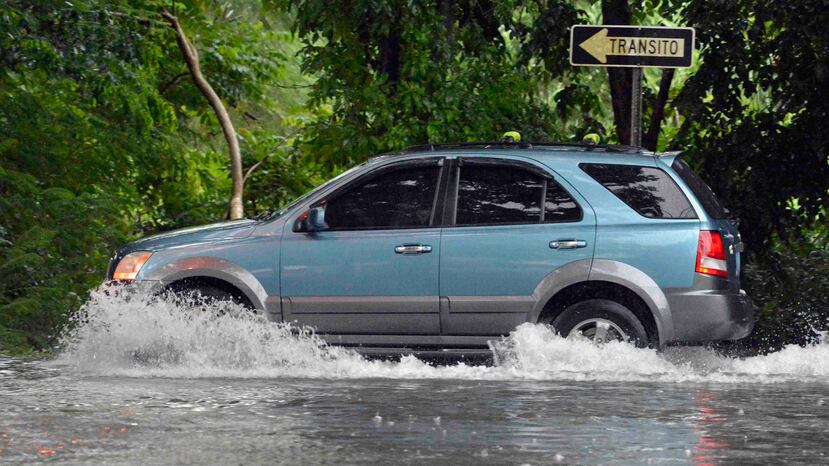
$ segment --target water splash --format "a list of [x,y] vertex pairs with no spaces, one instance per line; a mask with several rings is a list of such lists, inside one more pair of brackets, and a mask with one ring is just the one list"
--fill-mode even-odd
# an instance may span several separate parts
[[327,345],[311,331],[271,322],[231,304],[215,306],[206,313],[193,303],[176,303],[170,300],[137,296],[128,297],[110,290],[98,290],[75,317],[62,338],[62,350],[54,361],[56,365],[69,366],[84,374],[147,377],[240,377],[263,378],[286,377],[311,378],[432,378],[504,380],[566,380],[769,383],[791,381],[825,381],[829,373],[829,344],[823,343],[809,347],[790,347],[773,354],[742,359],[724,357],[704,348],[670,348],[662,353],[613,342],[598,347],[588,342],[558,337],[548,326],[523,324],[507,337],[491,343],[495,364],[490,366],[459,364],[435,367],[409,355],[398,362],[367,360],[351,350]]

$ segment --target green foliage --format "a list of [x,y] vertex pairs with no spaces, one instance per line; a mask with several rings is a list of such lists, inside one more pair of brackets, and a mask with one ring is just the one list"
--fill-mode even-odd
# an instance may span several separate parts
[[[70,2],[10,0],[0,7],[0,223],[0,350],[47,347],[50,336],[103,278],[109,256],[118,245],[145,233],[220,219],[224,214],[230,185],[223,139],[211,110],[191,82],[170,29],[158,13],[172,3],[158,0],[126,1],[82,0]],[[283,16],[263,8],[259,2],[248,0],[232,11],[229,6],[195,0],[176,4],[177,13],[200,51],[204,72],[227,104],[242,133],[276,135],[302,120],[302,92],[277,90],[282,79],[295,79],[300,72],[286,60],[296,49]],[[296,163],[275,171],[265,163],[256,177],[265,183],[267,174],[292,177],[281,191],[271,193],[267,200],[279,204],[301,192],[310,182],[295,182]],[[261,160],[265,146],[242,138],[246,160]],[[281,164],[284,151],[270,157]]]
[[[829,16],[825,2],[820,0],[792,2],[773,0],[744,0],[735,2],[692,1],[688,14],[689,24],[698,27],[700,42],[705,50],[702,66],[681,92],[677,106],[686,119],[679,136],[671,145],[690,151],[715,188],[743,222],[743,235],[751,250],[760,252],[769,248],[775,236],[786,240],[795,235],[803,218],[814,216],[829,205],[829,133],[825,129],[829,107],[829,49],[825,29]],[[793,216],[788,208],[791,198],[797,198],[800,211]]]
[[122,242],[129,237],[131,225],[120,216],[112,195],[104,193],[75,193],[63,188],[45,188],[31,175],[0,168],[0,209],[10,215],[4,215],[4,224],[0,230],[0,318],[2,333],[18,344],[42,348],[46,346],[49,336],[63,320],[66,312],[80,305],[83,294],[100,283],[103,274],[98,264],[105,264],[114,244]]
[[[298,140],[303,151],[340,168],[371,155],[415,144],[496,139],[505,130],[520,129],[528,141],[580,141],[586,134],[597,133],[604,142],[617,142],[605,69],[571,67],[568,62],[569,28],[572,24],[601,22],[601,8],[597,2],[553,0],[538,0],[525,2],[461,0],[423,2],[319,1],[284,0],[275,2],[296,12],[295,29],[303,41],[303,65],[306,72],[317,77],[309,102],[321,115]],[[634,16],[643,23],[671,25],[682,22],[687,2],[646,2]],[[669,104],[662,126],[662,148],[677,132],[682,120]],[[658,90],[661,70],[645,71],[645,108],[652,108]],[[674,98],[695,70],[677,72],[670,94]]]
[[825,248],[802,253],[804,244],[779,246],[761,258],[747,265],[743,279],[746,290],[759,306],[759,319],[751,336],[728,346],[729,350],[749,353],[758,350],[765,352],[775,351],[788,344],[812,344],[826,337],[826,332],[829,327],[829,278],[829,249]]
[[256,132],[243,131],[245,144],[249,151],[258,155],[260,165],[252,172],[247,182],[246,194],[250,210],[260,212],[276,208],[306,192],[325,181],[326,177],[322,175],[330,170],[312,159],[304,157],[293,148],[294,138],[290,135],[280,136],[268,131],[261,130]]
[[419,143],[497,139],[502,132],[520,127],[527,139],[536,140],[559,137],[554,116],[535,96],[540,88],[530,68],[515,52],[513,45],[515,38],[510,28],[515,7],[509,2],[425,2],[313,1],[286,2],[296,10],[295,29],[305,42],[302,51],[304,71],[317,77],[310,94],[310,103],[322,112],[301,136],[299,144],[317,159],[341,168],[374,154]]

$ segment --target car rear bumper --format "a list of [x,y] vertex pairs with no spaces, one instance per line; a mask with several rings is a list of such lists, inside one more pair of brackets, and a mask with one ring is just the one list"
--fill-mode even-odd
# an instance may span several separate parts
[[756,318],[753,303],[743,290],[695,290],[686,292],[672,293],[666,295],[672,314],[675,332],[674,342],[700,342],[730,340],[737,340],[748,336],[753,329]]

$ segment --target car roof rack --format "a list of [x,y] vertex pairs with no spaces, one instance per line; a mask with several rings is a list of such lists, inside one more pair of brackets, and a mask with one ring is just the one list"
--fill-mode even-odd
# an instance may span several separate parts
[[651,155],[651,152],[647,151],[640,147],[624,145],[595,144],[587,143],[555,143],[521,142],[517,143],[513,142],[469,142],[465,143],[429,144],[410,146],[400,152],[400,154],[406,154],[418,152],[426,152],[443,150],[462,149],[500,149],[559,150],[577,149],[585,151],[596,151],[614,153],[619,153]]

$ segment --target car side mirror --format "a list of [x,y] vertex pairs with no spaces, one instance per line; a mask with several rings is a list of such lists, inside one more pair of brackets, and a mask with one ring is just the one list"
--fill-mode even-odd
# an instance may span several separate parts
[[327,229],[328,227],[324,219],[325,211],[325,207],[321,205],[312,208],[305,212],[299,217],[297,219],[294,226],[294,232],[300,232],[313,233]]

